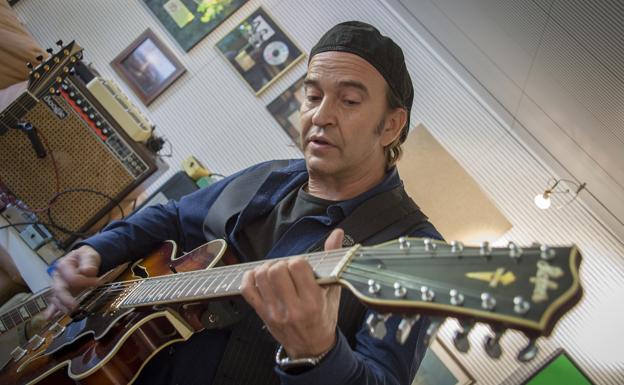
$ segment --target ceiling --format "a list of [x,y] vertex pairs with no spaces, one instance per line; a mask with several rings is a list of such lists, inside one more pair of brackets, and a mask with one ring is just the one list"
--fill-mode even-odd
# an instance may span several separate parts
[[388,4],[405,17],[405,21],[419,33],[492,109],[520,141],[541,159],[555,177],[587,183],[587,190],[580,193],[581,203],[598,216],[620,239],[624,240],[624,23],[624,2],[619,0],[387,0]]

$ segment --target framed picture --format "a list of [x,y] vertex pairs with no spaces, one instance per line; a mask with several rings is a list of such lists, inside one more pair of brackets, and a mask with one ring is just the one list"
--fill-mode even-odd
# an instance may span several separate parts
[[424,356],[418,371],[411,385],[469,385],[475,383],[474,379],[470,375],[438,337],[436,337]]
[[529,378],[522,382],[523,385],[553,385],[564,384],[587,385],[593,385],[592,381],[583,371],[573,359],[562,349],[559,349],[547,359],[538,370],[531,374]]
[[173,54],[156,36],[151,30],[147,29],[110,63],[111,65],[130,87],[145,105],[149,104],[186,71],[180,62]]
[[217,43],[217,48],[256,94],[258,95],[266,89],[277,79],[304,57],[303,53],[277,25],[262,8],[259,8],[233,30]]
[[301,149],[300,126],[300,115],[299,110],[304,98],[304,83],[305,75],[301,77],[267,106],[267,108],[271,114],[299,149]]
[[142,0],[145,4],[186,52],[187,52],[201,40],[215,29],[226,19],[230,16],[249,0]]

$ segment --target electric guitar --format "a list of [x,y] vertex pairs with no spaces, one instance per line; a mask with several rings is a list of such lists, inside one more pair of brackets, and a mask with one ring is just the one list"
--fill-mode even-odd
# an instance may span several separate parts
[[40,292],[35,294],[27,300],[0,314],[0,336],[17,326],[27,321],[47,308],[49,298],[51,295],[50,289],[45,289]]
[[[30,69],[27,90],[23,93],[6,108],[0,112],[0,135],[12,128],[18,128],[22,118],[29,111],[43,98],[47,95],[59,92],[62,81],[73,71],[73,66],[82,56],[82,48],[73,41],[65,46],[60,40],[56,43],[61,48],[55,54],[51,48],[46,51],[51,55],[48,59],[44,61],[42,56],[37,58],[40,62],[36,67],[31,63],[27,63],[28,68]],[[36,135],[32,129],[25,131],[33,141],[31,136]],[[38,146],[38,142],[34,141],[32,146]],[[44,148],[38,148],[37,151],[44,151]]]
[[[468,333],[476,322],[488,323],[495,333],[485,341],[486,353],[495,358],[503,354],[498,341],[505,330],[510,328],[520,330],[528,336],[530,342],[518,355],[519,360],[528,361],[537,355],[536,338],[551,334],[558,320],[579,301],[582,291],[579,278],[580,254],[576,247],[537,247],[521,248],[511,242],[507,248],[491,248],[486,242],[480,247],[464,247],[459,241],[449,244],[428,239],[402,238],[372,247],[361,246],[304,255],[315,271],[318,283],[322,285],[339,284],[349,290],[365,305],[377,311],[365,321],[371,333],[378,338],[392,331],[398,343],[404,343],[419,315],[427,315],[432,320],[426,334],[431,338],[447,316],[458,318],[462,326],[455,336],[455,345],[461,352],[470,349]],[[0,373],[0,383],[26,384],[45,383],[90,383],[109,384],[132,383],[144,365],[155,353],[170,344],[188,339],[192,334],[203,329],[202,316],[210,301],[238,297],[244,273],[260,265],[263,261],[214,267],[219,261],[229,263],[235,259],[226,251],[226,242],[216,239],[177,259],[161,265],[160,271],[178,271],[178,273],[153,277],[148,274],[143,278],[112,283],[94,289],[82,296],[79,311],[72,316],[66,316],[41,335],[44,343],[33,349],[24,347]],[[384,322],[392,312],[404,317],[397,330],[387,331]]]

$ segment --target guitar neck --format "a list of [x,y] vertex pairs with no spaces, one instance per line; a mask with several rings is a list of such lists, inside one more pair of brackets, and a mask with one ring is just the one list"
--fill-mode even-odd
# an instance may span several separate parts
[[16,127],[17,123],[21,120],[23,116],[27,114],[38,102],[37,98],[27,91],[25,91],[4,110],[0,114],[0,126],[5,130]]
[[47,308],[49,298],[51,295],[51,289],[46,289],[23,303],[0,315],[0,334],[1,334],[13,328],[26,321]]
[[[241,294],[240,289],[245,272],[249,271],[259,266],[266,261],[248,263],[219,267],[212,269],[144,279],[116,285],[126,285],[127,288],[121,296],[120,308],[123,308],[154,305],[168,303],[188,302],[199,300],[224,298]],[[349,249],[343,249],[326,252],[313,253],[302,256],[307,259],[313,269],[319,284],[328,284],[337,282],[341,271],[359,246],[355,246]],[[301,256],[291,256],[275,260],[287,260]],[[114,284],[113,289],[118,290]]]

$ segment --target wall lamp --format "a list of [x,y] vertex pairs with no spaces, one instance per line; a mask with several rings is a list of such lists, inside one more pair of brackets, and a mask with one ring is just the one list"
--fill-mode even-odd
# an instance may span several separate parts
[[[552,178],[552,186],[549,180],[550,186],[542,193],[535,196],[534,201],[537,207],[544,210],[551,207],[552,196],[555,194],[560,194],[564,196],[565,201],[561,204],[555,207],[558,209],[567,205],[574,201],[582,190],[586,188],[587,183],[579,183],[571,180],[563,179],[556,179]],[[561,181],[574,187],[575,191],[561,185]]]

